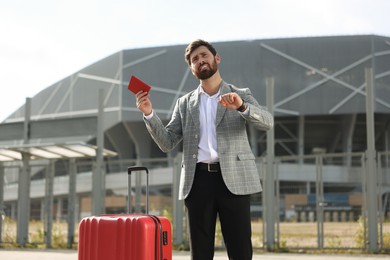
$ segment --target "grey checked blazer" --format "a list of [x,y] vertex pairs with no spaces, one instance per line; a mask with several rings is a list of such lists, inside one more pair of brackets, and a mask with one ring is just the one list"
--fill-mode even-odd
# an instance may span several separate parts
[[[222,81],[220,93],[221,95],[232,92],[236,92],[241,98],[249,104],[249,115],[245,116],[235,110],[227,109],[219,105],[217,109],[216,124],[218,152],[222,174],[225,183],[229,190],[234,194],[240,195],[256,193],[262,190],[258,171],[255,162],[255,157],[252,152],[250,147],[246,130],[246,123],[252,123],[257,129],[264,130],[270,130],[273,126],[273,119],[272,115],[259,105],[252,95],[250,90],[237,88]],[[194,177],[197,160],[199,136],[200,132],[199,123],[199,88],[197,88],[177,100],[170,122],[165,127],[155,112],[150,120],[144,119],[147,128],[152,137],[161,150],[165,152],[169,152],[179,143],[183,140],[183,157],[179,191],[179,199],[185,199],[190,192]]]

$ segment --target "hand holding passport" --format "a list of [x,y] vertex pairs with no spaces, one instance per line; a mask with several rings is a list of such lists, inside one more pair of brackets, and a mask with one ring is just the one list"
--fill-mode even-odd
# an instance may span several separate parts
[[151,88],[149,85],[142,81],[140,79],[133,75],[132,77],[131,75],[130,81],[128,87],[129,90],[135,94],[139,93],[141,91],[145,92],[149,92]]
[[[130,81],[128,87],[129,90],[136,95],[137,103],[136,101],[137,107],[138,109],[146,115],[150,115],[152,112],[152,105],[149,99],[149,95],[148,92],[150,91],[151,87],[147,84],[139,79],[133,75],[130,79]],[[138,95],[136,94],[141,93]]]

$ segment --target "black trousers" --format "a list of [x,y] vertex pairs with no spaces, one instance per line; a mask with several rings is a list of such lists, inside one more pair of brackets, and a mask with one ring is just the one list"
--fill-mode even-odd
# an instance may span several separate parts
[[214,256],[215,229],[217,216],[219,216],[222,232],[228,255],[230,260],[248,260],[252,259],[251,225],[250,208],[250,195],[233,195],[227,188],[223,180],[220,172],[209,172],[206,170],[200,170],[197,166],[194,182],[190,193],[185,200],[185,205],[187,210],[190,238],[191,260],[212,260]]

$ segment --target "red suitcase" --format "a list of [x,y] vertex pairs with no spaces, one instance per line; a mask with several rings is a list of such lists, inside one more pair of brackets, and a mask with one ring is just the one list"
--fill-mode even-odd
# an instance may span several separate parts
[[146,214],[125,214],[107,215],[86,217],[82,219],[79,225],[78,254],[78,260],[172,260],[172,247],[171,226],[170,222],[167,218],[159,216],[148,215],[148,198],[149,194],[148,171],[146,167],[136,167],[128,167],[129,183],[129,209],[131,209],[131,171],[146,171],[147,178],[146,191]]

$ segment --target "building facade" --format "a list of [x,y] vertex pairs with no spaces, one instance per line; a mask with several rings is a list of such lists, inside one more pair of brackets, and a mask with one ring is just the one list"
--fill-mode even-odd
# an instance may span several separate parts
[[[266,107],[267,83],[271,78],[274,84],[275,146],[275,156],[283,157],[279,164],[279,174],[282,216],[303,219],[300,212],[305,211],[305,220],[309,215],[317,180],[311,173],[311,164],[315,163],[316,154],[340,154],[324,160],[325,170],[331,172],[332,178],[325,178],[323,187],[329,198],[338,194],[346,199],[336,201],[332,212],[340,211],[339,218],[356,207],[357,200],[347,199],[362,193],[362,178],[356,176],[363,166],[357,153],[364,153],[367,149],[366,92],[366,72],[371,69],[373,76],[374,97],[372,101],[374,109],[375,147],[378,152],[390,151],[390,38],[376,35],[347,36],[273,39],[213,43],[222,58],[220,69],[224,80],[236,86],[249,88],[260,103]],[[164,121],[168,122],[177,98],[197,87],[199,83],[192,75],[184,60],[184,45],[122,50],[92,64],[53,84],[31,98],[30,116],[27,133],[25,123],[26,105],[21,107],[0,124],[0,151],[1,167],[4,173],[4,211],[7,216],[15,217],[17,213],[18,192],[17,187],[22,160],[21,151],[30,158],[31,192],[31,217],[41,218],[45,207],[44,178],[49,169],[54,169],[55,216],[67,216],[69,170],[71,157],[77,168],[77,217],[91,214],[89,206],[92,187],[91,177],[96,161],[93,156],[60,156],[49,158],[36,150],[48,152],[47,144],[61,147],[74,143],[90,146],[98,146],[99,102],[99,90],[104,93],[102,104],[104,110],[102,123],[104,148],[113,153],[103,161],[106,176],[107,212],[125,211],[126,169],[129,165],[141,163],[156,171],[164,171],[152,183],[156,203],[155,210],[160,212],[172,198],[172,162],[181,151],[181,147],[168,154],[162,153],[147,133],[141,114],[136,108],[134,95],[127,90],[130,75],[135,75],[152,86],[150,94],[154,109]],[[267,150],[266,134],[249,127],[250,142],[255,155],[262,159]],[[390,184],[388,168],[388,155],[384,154],[381,158],[385,170],[381,176],[382,195],[384,211],[389,212],[388,196]],[[261,215],[261,195],[254,197],[255,216]],[[291,204],[291,197],[297,195],[305,197],[297,204]],[[48,168],[49,162],[54,162],[54,168]],[[168,198],[158,202],[162,195]]]

